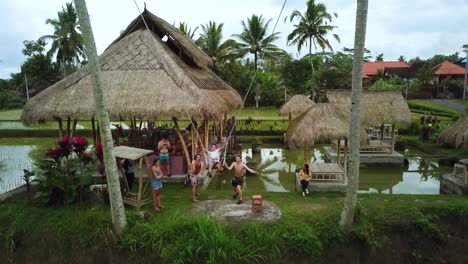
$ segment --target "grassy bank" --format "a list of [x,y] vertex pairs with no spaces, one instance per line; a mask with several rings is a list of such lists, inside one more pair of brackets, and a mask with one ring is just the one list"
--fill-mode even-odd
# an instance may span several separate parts
[[401,140],[404,141],[408,141],[413,142],[417,146],[421,146],[426,149],[433,150],[432,152],[436,152],[445,155],[449,156],[453,156],[461,158],[465,158],[468,157],[468,151],[464,150],[461,148],[456,149],[454,148],[450,148],[444,147],[435,143],[435,137],[432,137],[430,141],[422,141],[420,136],[418,135],[403,135],[405,136],[401,136]]
[[461,112],[449,107],[440,105],[427,100],[416,99],[414,100],[408,100],[408,106],[410,107],[411,111],[415,111],[421,113],[429,112],[433,115],[443,116],[448,117],[455,117],[463,115],[463,112]]
[[[344,235],[337,226],[343,198],[340,194],[314,194],[304,198],[296,193],[264,193],[264,199],[275,202],[282,209],[282,218],[279,222],[231,224],[224,222],[214,222],[205,216],[194,213],[189,197],[189,189],[184,189],[179,185],[165,185],[161,202],[168,207],[159,213],[152,214],[146,219],[141,219],[134,209],[127,209],[128,227],[121,238],[115,239],[110,233],[110,214],[107,206],[88,204],[54,208],[31,204],[27,205],[10,200],[0,203],[0,255],[6,256],[10,261],[25,262],[70,262],[77,263],[98,261],[161,263],[276,263],[308,261],[319,263],[342,262],[345,257],[352,263],[358,259],[362,263],[382,263],[382,257],[391,257],[397,262],[422,263],[442,259],[448,262],[467,262],[466,252],[450,256],[450,252],[468,244],[465,230],[468,226],[468,204],[465,197],[446,196],[368,195],[360,195],[356,226],[350,235]],[[231,193],[218,191],[203,192],[200,200],[215,199],[227,199]],[[459,247],[451,248],[455,240]],[[398,255],[391,256],[396,250]],[[144,210],[150,211],[149,205]]]

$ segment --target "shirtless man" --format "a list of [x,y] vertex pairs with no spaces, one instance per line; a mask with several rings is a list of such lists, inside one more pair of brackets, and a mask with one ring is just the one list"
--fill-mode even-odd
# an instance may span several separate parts
[[197,202],[196,196],[200,195],[197,192],[198,178],[200,178],[203,174],[205,167],[205,165],[201,158],[201,154],[196,154],[195,160],[192,161],[192,167],[190,179],[192,187],[192,200],[193,202]]
[[236,161],[231,164],[231,166],[227,166],[225,163],[225,165],[228,170],[230,170],[234,169],[234,176],[231,183],[235,194],[232,199],[236,199],[239,194],[239,199],[237,203],[237,204],[241,204],[243,203],[243,199],[241,187],[243,183],[243,181],[244,169],[245,169],[250,172],[258,175],[260,173],[256,171],[249,168],[249,167],[242,163],[241,157],[240,155],[236,155]]
[[209,177],[213,176],[212,175],[212,170],[216,165],[216,168],[219,170],[217,171],[221,171],[221,167],[220,156],[221,152],[220,151],[226,146],[223,146],[218,149],[217,148],[216,144],[213,144],[210,151],[205,150],[205,151],[208,155],[209,160],[208,174]]
[[161,163],[162,164],[166,164],[167,172],[167,176],[171,176],[170,169],[170,161],[169,152],[171,148],[171,145],[166,135],[163,135],[161,140],[158,143],[157,148],[159,152],[159,159]]

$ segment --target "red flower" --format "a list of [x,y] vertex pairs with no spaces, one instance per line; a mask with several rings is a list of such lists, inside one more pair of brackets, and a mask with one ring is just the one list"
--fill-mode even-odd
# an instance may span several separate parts
[[82,146],[87,146],[88,144],[87,140],[84,138],[79,136],[75,136],[73,140],[75,145]]
[[62,151],[63,150],[59,147],[54,147],[56,148],[51,148],[47,150],[46,156],[50,158],[57,159],[55,160],[59,159]]
[[96,145],[96,151],[101,154],[103,153],[103,145],[100,143]]
[[90,153],[83,153],[83,155],[81,157],[82,160],[84,164],[85,164],[89,163],[92,159],[92,154]]
[[[70,148],[70,140],[68,136],[64,136],[62,140],[58,142],[58,144],[61,148],[65,150],[66,149]],[[69,153],[69,150],[68,151]]]

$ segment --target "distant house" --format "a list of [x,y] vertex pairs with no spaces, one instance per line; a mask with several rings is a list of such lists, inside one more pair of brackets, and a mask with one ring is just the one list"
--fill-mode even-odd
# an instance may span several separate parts
[[402,78],[407,78],[409,73],[409,67],[411,66],[404,62],[398,61],[385,61],[381,62],[364,62],[363,67],[363,80],[369,80],[375,78],[378,74],[379,71],[388,76],[392,75],[396,75]]
[[446,60],[446,61],[443,62],[433,67],[432,70],[434,76],[434,80],[436,83],[440,83],[444,80],[448,79],[457,80],[463,81],[465,73],[465,69],[462,67]]

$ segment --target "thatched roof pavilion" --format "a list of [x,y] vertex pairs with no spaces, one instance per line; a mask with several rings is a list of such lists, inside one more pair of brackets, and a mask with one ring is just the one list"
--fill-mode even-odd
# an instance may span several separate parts
[[466,150],[468,150],[468,116],[463,117],[465,118],[461,118],[443,131],[440,134],[437,140],[438,144],[445,144],[457,148],[462,147]]
[[[141,16],[138,16],[104,52],[99,58],[103,88],[108,103],[107,107],[111,118],[126,118],[135,117],[152,119],[166,117],[188,117],[188,115],[199,117],[207,117],[228,111],[243,104],[239,94],[215,74],[212,70],[213,63],[210,57],[203,52],[177,29],[168,23],[145,9],[143,15],[151,31],[146,29]],[[25,105],[21,120],[26,124],[55,119],[71,118],[76,119],[94,116],[94,99],[92,85],[88,67],[84,66],[74,73],[56,83],[34,97]]]
[[[368,91],[363,93],[362,98],[361,119],[364,126],[373,126],[385,123],[399,123],[410,124],[411,120],[411,114],[409,108],[400,91]],[[349,114],[351,109],[351,92],[342,90],[327,90],[327,96],[330,103],[334,105],[349,118]]]
[[315,104],[309,97],[303,94],[297,94],[292,97],[284,104],[280,107],[279,112],[280,114],[284,116],[291,115],[295,116],[299,115],[303,113]]
[[349,125],[344,116],[335,106],[329,103],[317,103],[305,112],[294,119],[292,121],[289,126],[287,131],[288,139],[288,144],[291,148],[302,147],[307,147],[317,143],[327,143],[333,140],[337,140],[345,138],[348,138],[349,132]]

